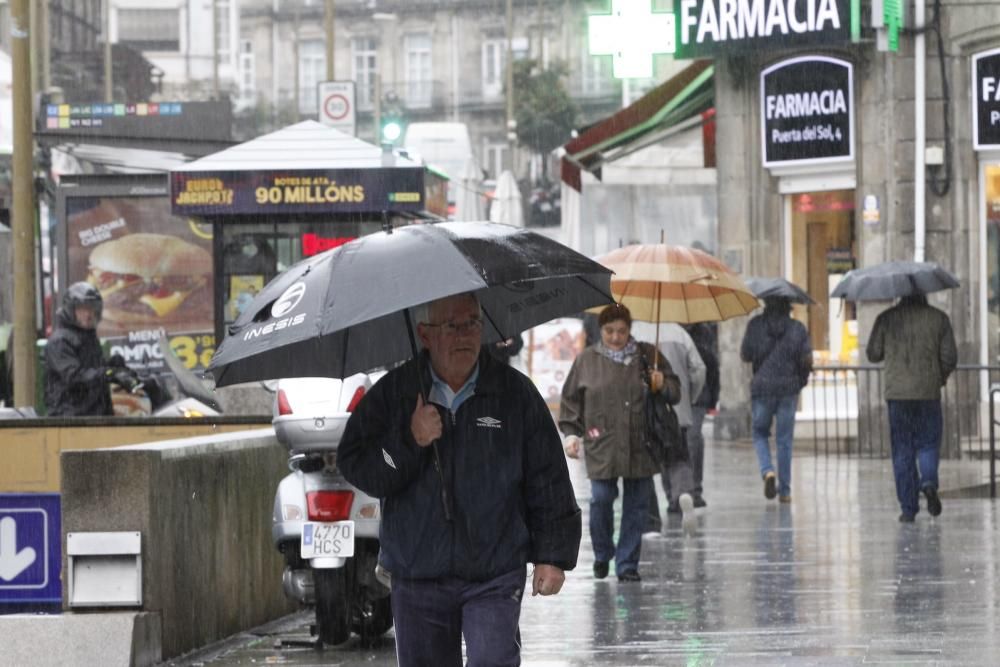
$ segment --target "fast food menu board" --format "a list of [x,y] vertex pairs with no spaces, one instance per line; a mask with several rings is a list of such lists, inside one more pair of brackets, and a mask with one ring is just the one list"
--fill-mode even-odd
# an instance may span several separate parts
[[98,335],[110,343],[109,354],[120,354],[129,366],[153,371],[166,370],[156,343],[162,337],[167,337],[174,352],[188,368],[202,370],[206,368],[214,351],[212,281],[213,266],[211,233],[205,226],[171,214],[168,197],[68,197],[66,201],[67,239],[67,285],[82,280],[89,281],[101,291],[104,303]]

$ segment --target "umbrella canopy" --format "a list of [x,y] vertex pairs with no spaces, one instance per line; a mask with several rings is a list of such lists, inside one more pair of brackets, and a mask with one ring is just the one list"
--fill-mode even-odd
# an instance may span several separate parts
[[851,301],[870,301],[891,300],[908,295],[921,294],[960,287],[960,282],[953,274],[934,263],[928,262],[893,261],[873,266],[849,271],[833,290],[831,296],[844,298]]
[[413,354],[415,341],[408,309],[439,298],[466,292],[476,292],[484,312],[484,343],[501,340],[556,317],[572,314],[602,303],[610,303],[609,271],[594,261],[544,236],[510,226],[483,222],[452,222],[409,226],[369,235],[294,265],[271,281],[234,323],[209,365],[218,386],[276,378],[316,376],[343,377],[410,358]]
[[687,323],[719,321],[747,314],[757,308],[759,303],[747,286],[719,260],[709,254],[692,248],[659,244],[627,245],[595,259],[615,273],[611,285],[612,296],[629,309],[634,319],[652,322],[668,322]]
[[815,301],[811,298],[807,292],[797,285],[783,278],[777,277],[748,277],[744,281],[758,299],[773,298],[782,298],[794,303],[809,305],[815,305]]
[[512,225],[518,227],[524,227],[524,219],[521,194],[515,178],[511,171],[507,170],[502,172],[498,180],[494,198],[491,204],[489,214],[490,221]]

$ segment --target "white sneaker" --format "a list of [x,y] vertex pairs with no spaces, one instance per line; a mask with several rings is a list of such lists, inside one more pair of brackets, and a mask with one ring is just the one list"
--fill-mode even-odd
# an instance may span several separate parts
[[679,495],[678,502],[682,515],[682,529],[685,534],[694,534],[696,526],[696,518],[694,512],[694,501],[692,496],[687,493]]

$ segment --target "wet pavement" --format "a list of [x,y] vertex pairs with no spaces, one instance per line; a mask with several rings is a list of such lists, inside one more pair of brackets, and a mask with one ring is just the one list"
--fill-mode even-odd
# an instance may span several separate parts
[[[672,515],[663,532],[644,538],[639,583],[619,583],[613,576],[598,582],[591,575],[593,556],[586,527],[588,485],[581,462],[569,461],[585,525],[578,569],[569,573],[562,594],[551,598],[526,597],[522,613],[523,664],[534,667],[656,665],[984,665],[1000,665],[1000,545],[996,502],[958,491],[985,482],[985,463],[943,461],[940,469],[944,514],[933,520],[923,509],[913,524],[899,524],[890,461],[828,457],[796,452],[793,464],[793,503],[786,505],[764,499],[750,443],[708,443],[706,449],[705,510],[699,510],[697,533],[686,537]],[[179,667],[277,664],[359,666],[396,664],[391,631],[377,649],[360,649],[355,638],[345,646],[321,649],[286,644],[307,640],[311,615],[304,612],[169,663]]]

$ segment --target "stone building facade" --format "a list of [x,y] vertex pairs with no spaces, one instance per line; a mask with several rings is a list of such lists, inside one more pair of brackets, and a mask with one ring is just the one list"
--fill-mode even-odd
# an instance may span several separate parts
[[[777,40],[766,47],[734,52],[717,43],[716,62],[719,242],[721,257],[743,275],[780,275],[801,283],[820,303],[795,314],[806,322],[821,364],[865,363],[864,347],[875,318],[889,303],[848,304],[826,296],[840,275],[851,267],[865,267],[892,260],[913,260],[917,246],[915,188],[916,159],[915,36],[911,31],[900,33],[898,51],[879,50],[878,41],[886,36],[872,30],[866,13],[860,41],[845,39],[785,47]],[[926,166],[924,257],[951,270],[961,280],[961,288],[933,294],[930,301],[952,316],[962,364],[996,365],[1000,348],[1000,251],[1000,145],[976,150],[973,145],[973,107],[981,93],[971,69],[974,55],[1000,48],[1000,4],[946,0],[926,7]],[[853,68],[853,159],[832,162],[809,161],[766,167],[762,72],[794,58],[831,58],[848,63]],[[739,346],[746,320],[726,321],[721,328],[723,397],[716,434],[731,437],[749,436],[749,368],[739,360]],[[983,397],[986,381],[969,383]],[[1000,108],[1000,103],[982,103],[984,111]],[[877,388],[869,394],[873,406],[879,398]]]
[[[357,82],[358,137],[370,141],[375,139],[373,111],[376,86],[380,86],[383,99],[400,104],[407,122],[432,121],[464,122],[469,126],[474,153],[489,177],[495,178],[501,168],[509,163],[504,82],[507,43],[505,0],[381,0],[377,2],[337,0],[335,16],[335,79]],[[317,116],[316,83],[325,79],[324,2],[272,4],[269,0],[245,0],[240,9],[241,57],[253,71],[236,95],[251,136],[263,128]],[[512,42],[514,58],[531,58],[546,63],[560,60],[568,67],[567,90],[580,109],[580,127],[621,108],[622,85],[612,77],[610,58],[588,55],[587,18],[591,12],[608,11],[606,1],[533,0],[514,3]],[[659,69],[651,80],[633,83],[633,97],[664,76]],[[519,176],[527,176],[526,151],[518,150]],[[669,69],[672,63],[660,62],[660,70]]]

